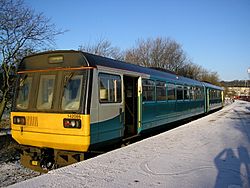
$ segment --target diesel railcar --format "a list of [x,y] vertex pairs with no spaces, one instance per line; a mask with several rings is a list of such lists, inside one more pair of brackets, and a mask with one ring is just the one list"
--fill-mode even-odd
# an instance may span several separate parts
[[97,151],[108,145],[119,143],[123,140],[141,134],[145,131],[179,120],[208,112],[223,106],[223,91],[220,87],[169,73],[139,66],[79,51],[51,51],[25,57],[21,62],[18,69],[18,78],[11,116],[12,137],[20,144],[21,161],[23,165],[37,171],[46,171],[50,169],[63,166],[83,160],[86,154],[93,151]]

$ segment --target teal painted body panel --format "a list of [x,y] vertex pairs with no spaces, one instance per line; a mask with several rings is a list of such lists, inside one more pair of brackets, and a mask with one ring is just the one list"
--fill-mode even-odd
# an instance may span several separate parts
[[176,104],[176,113],[181,115],[182,114],[187,113],[184,111],[188,110],[186,106],[186,102],[184,101],[177,101]]
[[220,99],[210,99],[209,102],[209,110],[212,110],[222,107],[222,100]]
[[103,142],[114,139],[121,138],[123,137],[124,128],[120,122],[120,115],[117,116],[113,118],[112,119],[97,123],[91,124],[90,132],[91,136],[91,145],[98,143]]
[[153,121],[154,121],[154,117],[156,116],[156,107],[155,102],[146,102],[148,103],[143,103],[142,108],[142,122],[145,123],[149,123]]
[[156,127],[162,125],[173,122],[190,117],[196,115],[204,113],[205,107],[205,102],[204,100],[192,101],[187,100],[185,101],[178,101],[150,102],[144,102],[142,105],[142,122],[141,131]]
[[190,106],[191,106],[190,110],[190,114],[196,115],[201,114],[205,112],[205,102],[202,100],[198,101],[190,101]]

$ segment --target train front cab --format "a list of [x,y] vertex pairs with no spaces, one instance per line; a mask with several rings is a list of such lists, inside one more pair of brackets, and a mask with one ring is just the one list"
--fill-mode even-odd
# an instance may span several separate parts
[[[12,136],[20,145],[21,161],[23,165],[34,170],[41,171],[45,171],[54,167],[58,167],[73,163],[82,160],[84,157],[83,153],[88,151],[90,143],[90,128],[89,99],[89,83],[93,69],[87,66],[85,59],[78,53],[67,53],[61,52],[59,53],[45,53],[25,58],[22,62],[18,72],[19,78],[16,88],[16,98],[13,105],[13,109],[11,113],[11,129]],[[50,62],[52,56],[55,62]]]

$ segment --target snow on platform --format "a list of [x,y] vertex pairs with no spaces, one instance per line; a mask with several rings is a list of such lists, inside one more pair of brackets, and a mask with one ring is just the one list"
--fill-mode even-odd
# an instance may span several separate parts
[[13,185],[11,187],[92,187],[175,187],[214,187],[218,188],[229,187],[250,187],[250,102],[237,101],[219,111],[179,127],[120,149],[115,150],[91,159],[59,169],[51,171],[47,174]]

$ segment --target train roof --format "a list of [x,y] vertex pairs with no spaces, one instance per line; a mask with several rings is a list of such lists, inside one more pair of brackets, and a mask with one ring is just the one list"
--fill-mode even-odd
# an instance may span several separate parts
[[183,83],[195,85],[200,86],[202,86],[202,83],[196,80],[191,79],[171,73],[163,71],[158,70],[151,68],[144,67],[137,65],[121,61],[115,60],[108,58],[84,52],[82,52],[90,64],[90,66],[102,66],[115,68],[125,70],[141,73],[151,75],[149,76],[153,79],[162,79],[166,80],[167,78],[170,82],[179,83]]
[[223,88],[212,84],[207,82],[202,82],[205,87],[210,88],[211,88],[219,90],[225,90]]
[[[45,69],[59,67],[57,66],[70,68],[82,66],[96,67],[101,66],[108,67],[125,70],[140,73],[149,75],[153,79],[166,80],[166,79],[172,82],[179,84],[184,84],[200,86],[204,85],[211,88],[218,89],[222,89],[222,88],[203,82],[202,82],[167,72],[144,67],[137,65],[129,63],[108,58],[92,54],[85,52],[70,50],[59,50],[57,51],[49,51],[40,53],[25,57],[21,62],[19,67],[19,71],[29,70]],[[61,57],[59,56],[63,57],[63,61],[61,64],[48,62],[48,59],[53,58],[58,61],[57,57]]]

